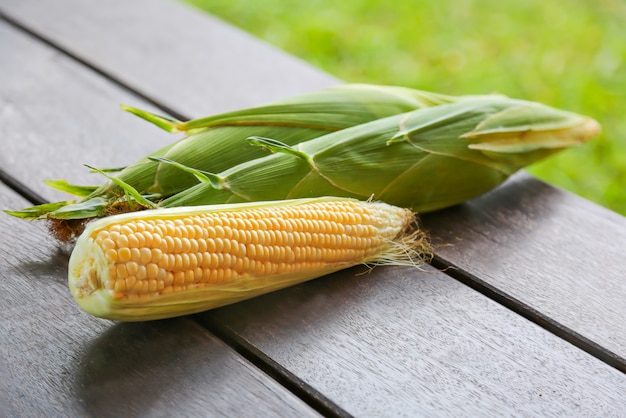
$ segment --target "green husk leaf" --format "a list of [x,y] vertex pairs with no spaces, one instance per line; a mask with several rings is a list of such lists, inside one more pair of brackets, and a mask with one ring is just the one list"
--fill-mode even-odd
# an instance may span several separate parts
[[100,197],[95,198],[84,201],[63,206],[51,212],[46,215],[47,218],[67,220],[78,219],[86,219],[105,216],[110,205],[109,201]]
[[[329,88],[282,99],[264,106],[247,109],[191,120],[183,124],[186,132],[196,132],[200,130],[225,124],[248,126],[264,118],[268,121],[276,121],[278,115],[281,123],[307,125],[329,131],[334,131],[383,117],[416,109],[430,107],[462,100],[470,96],[452,96],[402,87],[365,84],[345,84]],[[352,108],[346,113],[346,105]],[[301,115],[308,115],[307,119],[302,119]],[[317,118],[308,118],[318,114]]]
[[169,159],[160,157],[147,157],[151,160],[160,162],[171,165],[185,172],[189,173],[193,175],[202,183],[211,183],[212,187],[219,189],[223,187],[224,183],[223,179],[216,175],[212,173],[207,172],[190,167]]
[[560,149],[581,144],[591,131],[600,129],[596,122],[592,120],[573,113],[559,110],[548,111],[549,107],[536,103],[526,103],[519,106],[510,108],[489,117],[474,129],[462,137],[471,139],[474,143],[468,147],[478,150],[503,153],[512,153],[531,152],[543,149]]
[[98,169],[102,172],[113,173],[119,172],[125,169],[127,167],[125,166],[121,167],[110,167],[100,168]]
[[99,187],[95,186],[83,186],[70,184],[65,180],[44,180],[44,183],[48,186],[54,189],[79,197],[84,198],[88,196],[95,191]]
[[137,116],[147,121],[168,132],[173,133],[185,131],[183,127],[184,123],[176,119],[160,115],[155,114],[144,110],[129,106],[125,105],[120,105],[121,109]]
[[59,202],[47,203],[25,208],[21,210],[16,211],[10,210],[2,210],[6,213],[15,217],[27,220],[35,220],[45,218],[48,213],[53,212],[67,205],[72,204],[72,202],[64,201]]
[[556,129],[562,129],[564,125],[568,126],[580,122],[581,116],[574,113],[555,109],[538,103],[526,102],[520,102],[519,105],[508,108],[487,117],[470,132],[463,136],[475,138],[496,133],[511,132],[517,133],[525,131],[548,131]]
[[145,207],[150,208],[157,208],[158,206],[154,203],[150,201],[145,198],[134,188],[128,184],[118,178],[113,177],[100,170],[87,165],[85,166],[101,174],[106,177],[120,187],[129,195],[133,197],[136,202]]
[[265,148],[271,152],[275,153],[277,152],[296,156],[308,162],[310,157],[306,154],[282,142],[275,139],[254,136],[247,138],[248,142],[253,145],[258,146]]

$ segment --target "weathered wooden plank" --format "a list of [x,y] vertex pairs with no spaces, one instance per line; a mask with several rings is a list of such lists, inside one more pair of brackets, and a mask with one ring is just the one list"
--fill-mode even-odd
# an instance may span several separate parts
[[[94,318],[81,311],[71,298],[66,283],[68,254],[48,237],[42,224],[28,224],[0,213],[0,353],[0,417],[49,416],[208,416],[311,416],[317,414],[291,393],[253,366],[215,337],[188,318],[146,323],[120,324]],[[25,205],[25,201],[0,184],[0,209]]]
[[626,218],[566,192],[556,189],[526,175],[518,175],[502,188],[476,200],[442,212],[424,217],[424,222],[437,246],[437,253],[455,266],[478,277],[483,281],[602,346],[622,357],[626,358],[626,281],[623,273],[626,268],[626,259],[623,253],[626,246]]
[[212,326],[222,327],[222,332],[239,336],[243,345],[252,345],[295,374],[350,413],[359,416],[511,416],[521,414],[533,416],[620,416],[626,409],[626,376],[489,299],[434,269],[379,268],[367,275],[355,276],[359,269],[353,269],[253,300],[217,310],[202,316]]
[[338,82],[332,77],[214,18],[201,14],[180,2],[141,0],[108,0],[105,4],[96,0],[59,0],[52,3],[39,0],[4,0],[0,6],[0,12],[64,48],[114,78],[132,87],[153,100],[170,105],[177,112],[193,118],[232,109],[256,105],[272,100],[328,86]]
[[56,51],[0,21],[0,105],[0,139],[3,151],[0,155],[0,168],[23,182],[30,188],[49,200],[64,200],[70,197],[62,193],[52,191],[41,182],[45,179],[63,178],[73,183],[84,184],[102,184],[106,180],[98,174],[91,174],[82,164],[88,164],[98,167],[119,167],[134,161],[170,142],[176,138],[119,109],[119,104],[124,103],[140,107],[148,105],[126,90],[117,86]]

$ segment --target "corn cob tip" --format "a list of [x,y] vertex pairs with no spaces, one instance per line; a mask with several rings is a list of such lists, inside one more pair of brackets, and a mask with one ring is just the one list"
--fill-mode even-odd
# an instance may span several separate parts
[[69,264],[69,284],[72,295],[84,310],[96,316],[115,320],[134,321],[157,319],[194,313],[225,305],[318,277],[359,264],[371,266],[381,264],[418,265],[428,247],[423,233],[416,229],[416,217],[408,210],[382,203],[363,202],[350,199],[320,198],[287,201],[173,208],[132,213],[105,218],[90,224],[78,240]]
[[579,138],[579,142],[582,143],[587,141],[601,134],[602,128],[599,122],[592,118],[586,117],[577,132],[577,137]]

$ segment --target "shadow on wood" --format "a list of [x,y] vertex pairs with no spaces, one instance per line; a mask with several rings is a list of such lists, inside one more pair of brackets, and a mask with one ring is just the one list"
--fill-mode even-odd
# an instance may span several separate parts
[[[79,371],[74,383],[74,391],[78,400],[86,410],[94,415],[115,416],[134,416],[158,411],[160,406],[180,397],[182,392],[190,388],[190,381],[201,379],[214,380],[210,383],[217,389],[221,386],[219,376],[220,370],[227,367],[228,361],[224,359],[224,349],[220,345],[208,344],[207,335],[187,328],[197,328],[193,323],[176,320],[165,320],[145,323],[118,323],[90,343],[81,360]],[[211,374],[204,373],[210,363]],[[210,391],[210,386],[205,386],[202,391]]]

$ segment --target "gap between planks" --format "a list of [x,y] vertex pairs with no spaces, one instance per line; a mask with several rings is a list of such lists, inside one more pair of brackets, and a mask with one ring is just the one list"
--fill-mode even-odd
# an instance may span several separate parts
[[558,322],[527,304],[470,273],[459,268],[450,262],[439,256],[435,255],[430,264],[444,273],[510,310],[543,328],[558,337],[584,351],[623,373],[626,373],[626,359],[594,342],[570,328]]
[[0,167],[0,181],[6,185],[12,190],[31,203],[35,205],[40,205],[48,202],[45,199],[37,193],[33,191],[27,186],[19,180],[10,174]]
[[326,417],[351,417],[353,416],[334,403],[328,398],[250,343],[237,333],[231,330],[228,326],[213,319],[205,315],[194,315],[192,318],[200,325],[204,327],[247,360],[276,381],[322,415]]
[[25,25],[6,15],[0,9],[0,20],[4,20],[9,25],[57,51],[62,54],[82,65],[138,98],[148,103],[163,112],[179,120],[185,120],[189,119],[171,107],[167,106],[148,95],[134,88],[119,78],[103,69],[98,67],[87,60],[69,51],[62,46]]
[[[539,326],[621,372],[626,374],[626,359],[601,346],[582,335],[545,315],[528,305],[442,258],[435,254],[431,265],[451,277]],[[321,413],[339,416],[350,416],[346,412],[333,404],[288,371],[232,333],[224,326],[202,320],[203,324],[233,348],[273,378],[283,384]],[[172,108],[134,88],[117,77],[89,62],[28,27],[0,12],[0,18],[18,30],[61,53],[135,96],[155,107],[166,114],[181,120],[190,119]],[[44,199],[21,182],[0,168],[0,181],[35,205],[46,203]]]

